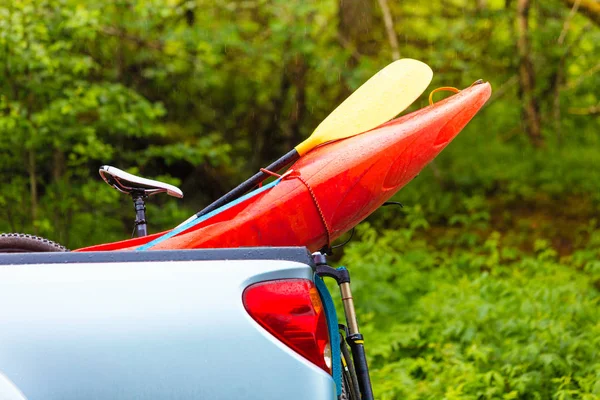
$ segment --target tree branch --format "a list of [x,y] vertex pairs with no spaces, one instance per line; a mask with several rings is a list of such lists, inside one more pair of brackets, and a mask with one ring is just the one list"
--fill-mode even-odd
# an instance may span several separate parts
[[600,102],[599,104],[585,108],[569,108],[569,112],[570,114],[579,115],[600,115]]
[[596,65],[585,72],[579,75],[579,77],[574,81],[567,84],[563,87],[560,89],[565,90],[570,90],[575,88],[579,86],[584,80],[593,75],[597,72],[600,71],[600,63],[596,64]]
[[523,114],[525,121],[526,131],[533,145],[538,146],[542,146],[541,121],[539,110],[539,105],[535,96],[535,74],[530,53],[529,30],[529,20],[530,0],[517,0],[517,48],[519,56],[519,77],[521,92],[521,96],[523,103]]
[[353,44],[338,32],[337,37],[337,39],[341,46],[345,49],[349,51],[352,57],[356,62],[360,62],[361,58],[362,58],[362,54],[360,54]]
[[496,89],[494,89],[493,93],[490,99],[485,103],[484,107],[490,106],[493,102],[501,97],[513,86],[519,82],[519,75],[515,74],[503,83]]
[[581,0],[575,0],[575,1],[571,10],[569,14],[565,20],[562,30],[557,41],[558,44],[562,45],[563,43],[569,28],[570,22],[577,11],[581,2]]
[[600,25],[600,2],[593,0],[563,0],[564,3],[571,7],[574,7],[576,3],[580,3],[578,7],[578,11],[586,16],[597,25]]
[[387,0],[378,0],[380,6],[382,11],[385,26],[389,42],[392,50],[392,59],[396,60],[400,59],[400,54],[398,41],[396,33],[394,27],[394,23],[392,17]]
[[121,29],[111,26],[107,26],[100,28],[101,32],[109,36],[114,36],[134,43],[141,47],[145,47],[160,51],[163,51],[164,47],[164,43],[158,40],[152,41],[142,38],[138,36],[132,35]]

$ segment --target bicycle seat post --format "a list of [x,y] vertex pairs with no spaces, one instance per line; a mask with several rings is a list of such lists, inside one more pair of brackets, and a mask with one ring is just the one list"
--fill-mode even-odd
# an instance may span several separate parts
[[135,232],[137,237],[142,237],[147,235],[147,226],[146,215],[145,198],[147,197],[144,192],[140,191],[133,191],[131,194],[134,205],[136,216],[135,223]]

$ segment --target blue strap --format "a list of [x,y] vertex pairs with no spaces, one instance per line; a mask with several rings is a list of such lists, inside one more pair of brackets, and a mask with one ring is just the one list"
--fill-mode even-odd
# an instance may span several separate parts
[[156,245],[200,223],[236,205],[269,189],[277,185],[282,180],[280,178],[243,196],[207,214],[192,220],[187,223],[176,228],[153,240],[135,249],[137,251],[142,251],[147,250]]
[[342,376],[341,363],[340,335],[339,335],[337,314],[333,300],[322,278],[315,275],[315,284],[321,298],[325,313],[329,330],[330,342],[332,357],[332,376],[336,385],[337,395],[340,396],[342,392],[341,383]]

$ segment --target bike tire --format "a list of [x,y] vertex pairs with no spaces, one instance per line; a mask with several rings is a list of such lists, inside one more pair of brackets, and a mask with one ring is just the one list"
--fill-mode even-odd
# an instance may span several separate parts
[[353,367],[351,358],[347,348],[344,341],[342,339],[341,346],[342,368],[342,377],[341,386],[342,392],[340,396],[338,396],[339,400],[360,400],[360,392],[358,388],[358,383],[355,371]]
[[44,238],[28,234],[14,233],[2,233],[0,236],[0,253],[18,253],[41,252],[68,252],[69,250],[65,247],[59,244]]
[[338,396],[338,400],[354,400],[350,398],[349,388],[349,383],[347,382],[347,378],[345,374],[342,375],[341,390],[341,394],[342,395]]

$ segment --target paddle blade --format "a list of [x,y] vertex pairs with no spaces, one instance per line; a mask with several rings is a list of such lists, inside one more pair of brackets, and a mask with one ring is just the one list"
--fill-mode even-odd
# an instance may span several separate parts
[[324,143],[353,136],[372,129],[388,121],[410,106],[423,92],[431,81],[433,73],[430,67],[424,63],[413,59],[401,59],[390,64],[381,70],[361,86],[331,113],[315,130],[309,138],[294,148],[302,156],[315,147]]

